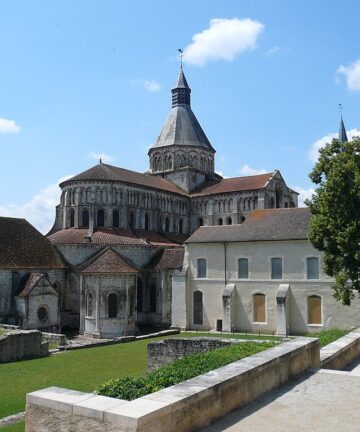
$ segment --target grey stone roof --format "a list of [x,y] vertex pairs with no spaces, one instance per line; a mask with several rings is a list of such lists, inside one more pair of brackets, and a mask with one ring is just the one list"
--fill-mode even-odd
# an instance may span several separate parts
[[343,143],[348,141],[348,139],[346,131],[343,120],[342,115],[341,117],[339,129],[339,138],[338,136],[339,141]]
[[175,88],[185,88],[190,89],[189,85],[188,84],[184,73],[182,68],[181,66],[177,81],[175,85]]
[[242,224],[234,225],[212,226],[202,226],[184,243],[240,242],[263,241],[308,240],[308,233],[310,214],[309,208],[283,208],[281,209],[275,209],[255,210],[248,214],[247,218]]
[[173,107],[159,135],[155,144],[150,148],[152,149],[162,147],[175,145],[201,147],[208,149],[214,152],[215,151],[205,134],[189,105],[178,105]]

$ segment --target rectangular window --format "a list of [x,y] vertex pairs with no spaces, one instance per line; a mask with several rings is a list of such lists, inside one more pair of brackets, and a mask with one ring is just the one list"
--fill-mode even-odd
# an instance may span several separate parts
[[242,258],[238,260],[238,278],[241,279],[248,279],[248,259],[246,258]]
[[254,322],[262,322],[262,323],[266,322],[265,301],[265,295],[261,294],[256,294],[253,296],[254,310]]
[[206,259],[204,258],[199,258],[197,261],[197,277],[200,278],[206,278],[207,266]]
[[314,295],[309,297],[308,298],[308,324],[317,325],[321,325],[322,323],[322,318],[321,301],[321,297]]
[[271,261],[271,279],[282,279],[282,258],[272,258]]
[[310,257],[306,259],[307,269],[307,279],[319,279],[319,259],[316,257]]

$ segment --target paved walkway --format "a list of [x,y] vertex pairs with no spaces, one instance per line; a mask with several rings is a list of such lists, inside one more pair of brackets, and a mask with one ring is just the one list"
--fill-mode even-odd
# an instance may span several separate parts
[[201,432],[301,432],[306,431],[325,432],[353,432],[360,431],[360,363],[357,370],[352,373],[339,371],[321,370],[308,373],[280,388],[260,398],[241,409],[235,411],[207,428],[203,428]]

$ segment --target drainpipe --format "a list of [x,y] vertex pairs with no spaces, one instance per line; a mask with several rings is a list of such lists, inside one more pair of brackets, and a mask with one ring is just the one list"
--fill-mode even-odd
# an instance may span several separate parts
[[227,284],[227,253],[226,244],[225,242],[223,243],[224,247],[224,281],[225,287]]

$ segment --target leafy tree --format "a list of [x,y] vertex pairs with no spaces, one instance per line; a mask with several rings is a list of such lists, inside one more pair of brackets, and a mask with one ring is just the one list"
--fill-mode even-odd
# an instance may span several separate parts
[[312,212],[310,223],[309,238],[314,247],[324,252],[324,270],[330,276],[335,278],[334,291],[334,297],[349,306],[354,296],[354,290],[360,291],[360,144],[360,138],[355,138],[350,142],[341,142],[335,139],[320,150],[318,160],[309,176],[312,181],[318,186],[311,200],[306,201]]

